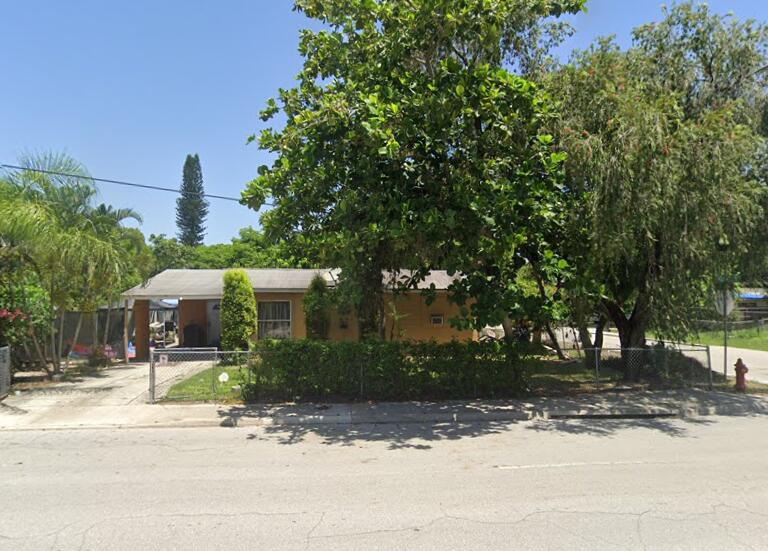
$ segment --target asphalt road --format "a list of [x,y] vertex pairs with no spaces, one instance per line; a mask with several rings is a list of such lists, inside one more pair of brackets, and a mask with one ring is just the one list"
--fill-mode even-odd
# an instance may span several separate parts
[[694,422],[669,419],[582,421],[434,426],[398,425],[319,426],[308,428],[119,429],[62,431],[6,431],[0,434],[0,550],[74,549],[356,549],[768,549],[768,417],[707,417]]

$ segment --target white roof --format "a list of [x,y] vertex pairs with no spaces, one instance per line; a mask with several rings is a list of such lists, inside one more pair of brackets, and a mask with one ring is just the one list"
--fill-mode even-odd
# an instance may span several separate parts
[[[219,299],[223,293],[223,279],[224,269],[168,269],[154,276],[147,281],[124,292],[122,297],[136,299],[163,298],[198,299]],[[311,281],[317,274],[323,275],[328,283],[333,284],[327,269],[245,269],[255,291],[263,292],[303,292],[308,288]]]
[[[168,269],[154,276],[145,282],[124,292],[122,297],[135,300],[168,298],[181,299],[220,299],[223,293],[223,275],[226,269]],[[244,269],[248,276],[255,291],[260,292],[305,292],[314,277],[319,274],[323,276],[329,286],[334,286],[339,274],[339,270],[321,269]],[[425,280],[419,283],[419,289],[429,288],[434,283],[437,289],[444,290],[455,279],[442,270],[435,270],[429,274]],[[385,282],[389,278],[385,273]]]

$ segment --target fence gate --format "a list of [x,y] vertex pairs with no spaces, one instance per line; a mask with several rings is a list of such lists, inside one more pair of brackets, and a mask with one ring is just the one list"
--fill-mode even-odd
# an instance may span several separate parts
[[219,351],[215,348],[169,348],[152,350],[150,354],[149,401],[153,403],[160,401],[187,400],[204,401],[240,397],[232,392],[240,390],[242,385],[250,380],[248,365],[249,352],[235,352]]
[[11,367],[10,348],[7,346],[4,347],[0,347],[0,400],[7,396],[10,390],[11,382]]

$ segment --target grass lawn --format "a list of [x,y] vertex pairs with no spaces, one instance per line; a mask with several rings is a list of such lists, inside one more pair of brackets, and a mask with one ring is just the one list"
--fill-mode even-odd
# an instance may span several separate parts
[[[247,380],[248,375],[246,367],[229,366],[217,366],[195,374],[187,379],[181,381],[172,386],[163,399],[169,401],[187,400],[196,401],[239,402],[243,400],[240,389]],[[219,382],[218,377],[224,372],[228,374],[229,380],[224,383]]]
[[[532,394],[537,395],[559,395],[589,392],[595,392],[598,388],[596,384],[594,369],[586,367],[583,359],[576,359],[564,361],[542,356],[531,358],[526,362],[526,366],[530,381]],[[599,376],[599,390],[613,387],[622,377],[622,373],[608,367],[601,367]]]
[[[740,348],[764,351],[768,351],[768,329],[759,330],[754,328],[729,331],[728,345],[736,348]],[[709,331],[702,332],[697,335],[691,336],[689,340],[702,344],[717,346],[723,346],[723,335],[722,331]]]

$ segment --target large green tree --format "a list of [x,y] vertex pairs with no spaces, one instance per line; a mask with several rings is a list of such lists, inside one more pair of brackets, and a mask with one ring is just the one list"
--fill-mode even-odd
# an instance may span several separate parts
[[523,293],[517,282],[518,269],[535,260],[542,278],[563,267],[548,244],[558,224],[560,154],[553,152],[551,139],[543,129],[553,115],[549,98],[530,81],[510,73],[510,66],[533,74],[545,60],[543,34],[553,41],[562,34],[542,25],[542,18],[581,9],[580,0],[433,0],[429,1],[299,0],[295,7],[321,22],[330,30],[302,32],[300,50],[305,59],[298,85],[270,101],[262,117],[267,120],[281,111],[287,122],[282,130],[264,129],[258,145],[278,156],[271,167],[263,166],[244,194],[245,203],[258,210],[269,196],[277,206],[262,218],[269,238],[306,239],[319,263],[342,268],[341,286],[357,308],[361,335],[383,334],[383,270],[412,269],[403,285],[412,286],[431,269],[442,267],[465,276],[451,288],[453,299],[465,304],[465,321],[497,323],[520,311]]
[[194,246],[202,244],[205,234],[205,224],[208,211],[208,203],[204,196],[203,176],[198,154],[187,155],[183,169],[182,183],[180,189],[181,196],[177,199],[176,216],[176,222],[178,230],[178,239],[183,245]]
[[622,347],[643,347],[649,327],[662,336],[681,337],[689,332],[692,309],[704,301],[725,261],[717,242],[731,243],[730,259],[740,258],[751,249],[762,214],[764,191],[753,176],[759,153],[765,146],[759,130],[765,90],[764,81],[766,27],[751,22],[741,23],[709,12],[706,7],[683,4],[667,10],[662,21],[635,29],[633,46],[624,52],[606,38],[585,52],[577,53],[570,64],[549,76],[547,84],[561,102],[562,114],[556,133],[567,156],[568,231],[563,242],[563,254],[575,269],[568,291],[585,340],[589,339],[584,327],[590,312],[603,312],[618,329]]

